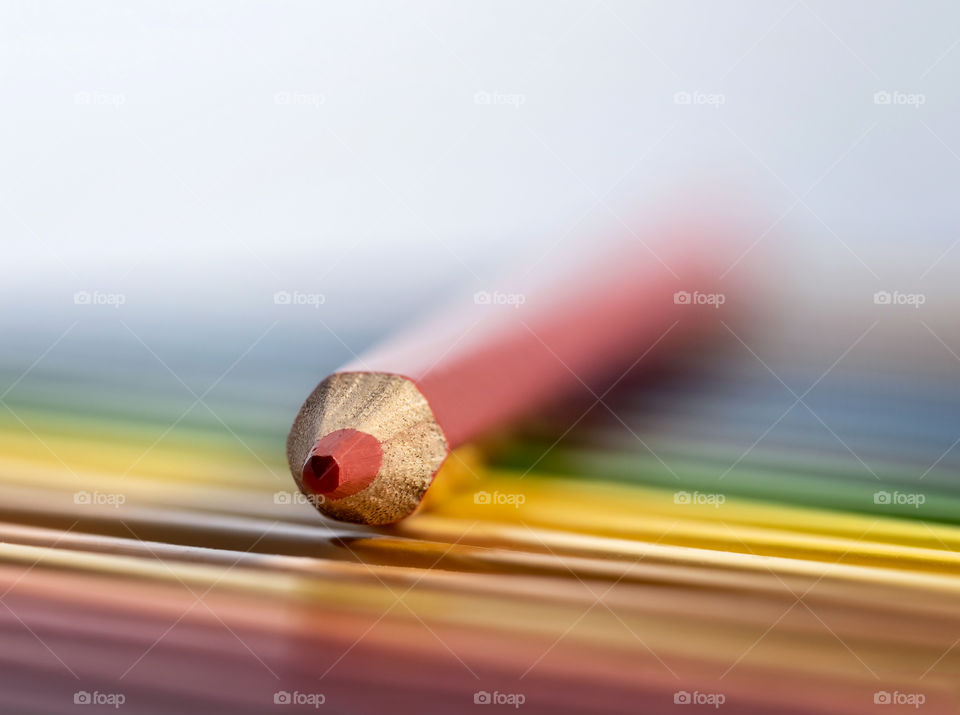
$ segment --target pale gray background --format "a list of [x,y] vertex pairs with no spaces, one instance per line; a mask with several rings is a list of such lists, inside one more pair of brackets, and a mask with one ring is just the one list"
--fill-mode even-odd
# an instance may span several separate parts
[[[960,13],[954,3],[907,2],[597,2],[276,2],[248,3],[0,2],[0,183],[0,232],[5,246],[0,272],[4,327],[38,334],[23,352],[34,356],[74,320],[114,319],[110,309],[80,311],[71,298],[76,290],[120,291],[128,299],[120,314],[138,332],[171,318],[207,328],[212,342],[230,326],[245,326],[244,345],[275,317],[310,323],[318,313],[311,308],[279,310],[270,297],[278,289],[322,292],[324,322],[340,335],[356,334],[358,314],[372,332],[450,289],[477,290],[502,263],[521,264],[599,234],[617,232],[643,211],[716,190],[758,221],[757,245],[724,280],[752,267],[774,278],[770,304],[846,314],[874,310],[868,298],[876,289],[927,290],[926,323],[947,336],[954,321],[937,311],[952,301],[960,251],[956,200],[960,167],[957,77],[960,66]],[[884,90],[924,95],[922,107],[876,105],[873,93]],[[673,95],[682,91],[724,95],[722,107],[675,104]],[[522,105],[475,103],[479,91],[522,96]],[[837,337],[834,356],[855,338],[861,321]],[[917,313],[879,313],[896,321]]]

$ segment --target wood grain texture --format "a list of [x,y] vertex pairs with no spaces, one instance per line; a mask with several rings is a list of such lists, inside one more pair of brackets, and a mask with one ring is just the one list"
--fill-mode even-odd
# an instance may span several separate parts
[[[287,440],[287,459],[298,486],[323,513],[344,521],[372,524],[389,524],[397,521],[415,510],[448,452],[447,444],[427,402],[412,381],[398,376],[367,373],[337,373],[324,380],[307,399],[296,417]],[[303,484],[301,469],[316,441],[333,432],[347,428],[358,429],[371,435],[380,441],[383,452],[380,470],[370,485],[360,492],[341,499],[326,499],[316,495]]]

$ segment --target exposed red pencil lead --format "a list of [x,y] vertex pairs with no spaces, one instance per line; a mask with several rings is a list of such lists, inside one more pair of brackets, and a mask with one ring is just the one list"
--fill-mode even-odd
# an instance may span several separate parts
[[341,499],[365,489],[379,473],[382,461],[382,448],[378,439],[367,433],[352,429],[341,429],[327,434],[316,441],[303,465],[301,476],[304,487],[311,493],[323,495],[329,500]]

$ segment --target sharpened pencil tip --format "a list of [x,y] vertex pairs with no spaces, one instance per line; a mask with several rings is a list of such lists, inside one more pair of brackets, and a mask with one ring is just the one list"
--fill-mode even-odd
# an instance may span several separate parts
[[382,448],[378,439],[367,433],[352,429],[341,429],[320,437],[315,443],[303,465],[301,474],[303,487],[310,493],[323,495],[328,499],[340,499],[364,490],[376,477],[382,464]]

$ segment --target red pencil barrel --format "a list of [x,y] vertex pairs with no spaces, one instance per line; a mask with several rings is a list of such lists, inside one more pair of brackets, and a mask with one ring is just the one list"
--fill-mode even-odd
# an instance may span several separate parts
[[704,258],[703,244],[717,238],[709,229],[685,229],[657,242],[651,250],[633,240],[621,251],[605,254],[555,277],[540,289],[520,292],[482,293],[377,349],[346,367],[343,371],[386,372],[413,379],[427,399],[452,448],[577,390],[597,396],[601,379],[624,372],[667,333],[684,322],[693,322],[704,312],[683,301],[683,293],[706,292],[727,265]]

